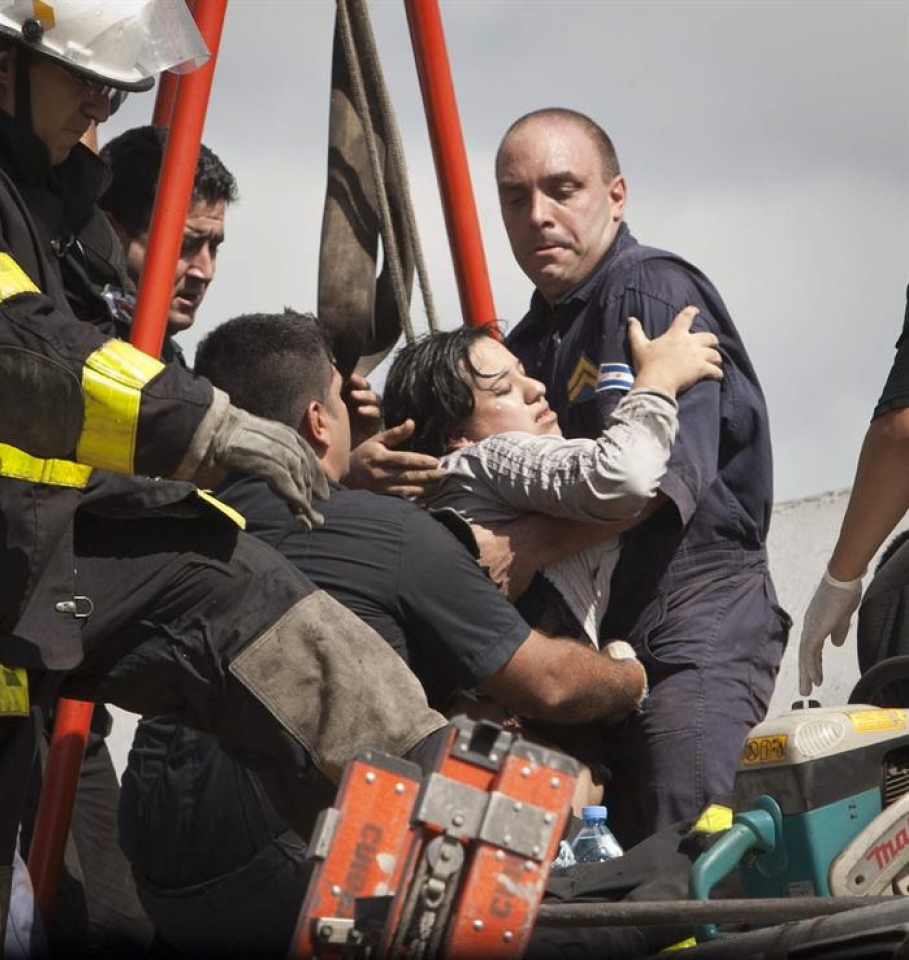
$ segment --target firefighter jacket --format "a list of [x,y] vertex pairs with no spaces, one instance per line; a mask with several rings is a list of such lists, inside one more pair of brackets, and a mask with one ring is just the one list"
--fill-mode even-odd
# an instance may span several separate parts
[[[194,474],[213,431],[226,413],[227,398],[177,365],[166,366],[111,336],[113,327],[100,294],[87,280],[104,272],[105,258],[117,250],[110,230],[106,233],[94,200],[105,176],[102,162],[79,144],[64,163],[52,169],[45,146],[0,110],[0,405],[0,570],[0,660],[9,665],[52,670],[69,670],[82,660],[78,598],[74,597],[73,516],[82,503],[94,467],[126,474],[188,478]],[[190,484],[164,484],[138,476],[97,481],[84,509],[124,516],[186,497]],[[111,243],[108,249],[93,249],[92,237]],[[113,278],[117,266],[106,263]]]

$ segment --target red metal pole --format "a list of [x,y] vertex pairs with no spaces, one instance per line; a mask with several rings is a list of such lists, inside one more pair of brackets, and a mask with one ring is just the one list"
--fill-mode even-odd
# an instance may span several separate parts
[[[140,284],[136,314],[130,340],[138,348],[151,355],[159,357],[165,333],[168,310],[172,295],[174,274],[191,193],[226,8],[228,0],[197,0],[193,15],[211,56],[203,67],[186,76],[178,86],[171,128],[167,141],[149,236],[148,255]],[[52,913],[82,760],[94,705],[65,699],[58,700],[54,729],[33,834],[28,863],[38,906],[46,923]]]
[[148,240],[149,256],[146,260],[140,282],[136,314],[132,326],[131,343],[152,356],[160,355],[166,328],[166,319],[172,296],[175,268],[179,253],[186,216],[190,201],[200,145],[220,41],[227,0],[197,0],[194,12],[197,25],[212,56],[202,68],[181,78],[163,159]]
[[152,125],[166,128],[170,123],[178,93],[180,81],[179,76],[171,73],[165,73],[160,77],[152,119]]
[[496,315],[479,225],[440,14],[437,0],[404,0],[422,93],[464,319],[470,325],[495,324]]
[[29,854],[28,867],[33,883],[35,899],[41,916],[46,923],[51,918],[67,838],[69,833],[76,791],[94,704],[60,698],[57,704],[54,727],[43,780]]

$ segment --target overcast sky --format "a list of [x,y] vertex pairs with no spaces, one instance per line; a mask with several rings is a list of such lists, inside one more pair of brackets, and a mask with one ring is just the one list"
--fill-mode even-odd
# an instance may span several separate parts
[[[506,125],[529,109],[554,105],[576,108],[598,120],[614,139],[631,192],[625,218],[640,241],[673,250],[697,264],[719,287],[746,342],[768,397],[774,441],[778,501],[851,485],[859,444],[887,372],[903,320],[909,261],[909,4],[903,0],[585,0],[447,0],[441,7],[498,315],[517,321],[526,309],[530,285],[513,262],[498,214],[491,160]],[[238,178],[241,200],[229,213],[217,278],[186,345],[226,318],[248,310],[315,309],[319,235],[323,205],[334,3],[329,0],[231,0],[204,138]],[[405,143],[415,204],[438,310],[446,327],[461,320],[403,4],[395,0],[371,3],[374,30]],[[132,97],[101,133],[102,142],[126,128],[150,121],[153,95]],[[415,300],[417,329],[426,329],[421,305]]]

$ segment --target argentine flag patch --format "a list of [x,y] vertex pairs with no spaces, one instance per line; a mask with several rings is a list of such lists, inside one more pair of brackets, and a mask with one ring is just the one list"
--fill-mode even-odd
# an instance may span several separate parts
[[599,368],[596,387],[596,392],[599,393],[610,390],[615,390],[627,393],[631,388],[634,380],[634,374],[629,365],[622,363],[602,363]]

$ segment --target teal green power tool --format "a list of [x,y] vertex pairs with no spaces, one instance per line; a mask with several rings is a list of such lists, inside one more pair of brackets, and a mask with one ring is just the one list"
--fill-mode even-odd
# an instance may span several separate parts
[[[689,891],[693,899],[708,899],[712,887],[738,866],[744,895],[754,898],[902,893],[909,884],[909,711],[860,705],[844,707],[802,709],[763,722],[753,729],[743,748],[735,783],[733,827],[693,864]],[[719,934],[712,925],[698,929],[698,939],[709,939]]]

